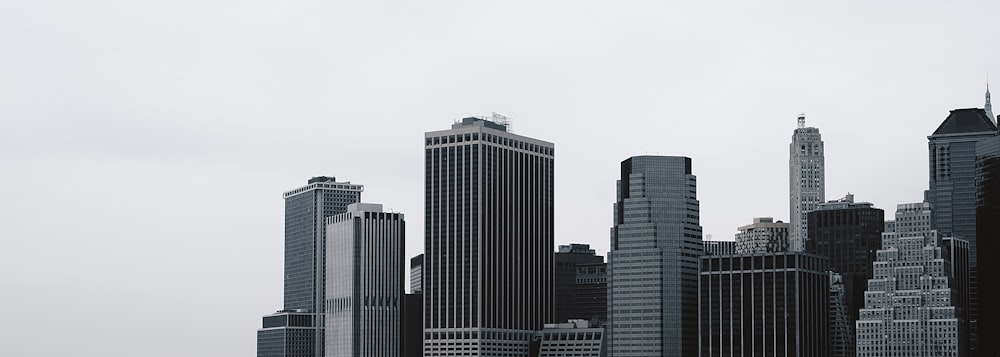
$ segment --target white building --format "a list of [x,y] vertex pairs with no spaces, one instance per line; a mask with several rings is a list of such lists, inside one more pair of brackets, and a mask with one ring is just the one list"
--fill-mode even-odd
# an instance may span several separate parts
[[740,254],[766,253],[773,252],[789,252],[789,224],[780,221],[776,222],[770,217],[759,217],[753,219],[753,224],[743,226],[738,228],[739,232],[736,234],[735,253]]
[[825,174],[824,145],[818,128],[812,127],[805,127],[805,117],[802,113],[798,118],[798,128],[794,131],[792,141],[790,145],[789,174],[790,194],[790,245],[791,251],[805,251],[805,242],[808,238],[808,213],[816,208],[817,204],[823,203],[825,199]]
[[952,294],[946,269],[947,263],[938,244],[937,232],[932,231],[926,234],[884,233],[882,248],[877,253],[877,261],[873,264],[874,277],[868,281],[868,289],[865,293],[865,305],[856,324],[857,357],[918,356],[959,356],[959,315],[952,301]]
[[325,357],[391,357],[401,355],[401,316],[404,291],[404,236],[405,226],[403,214],[383,212],[380,204],[355,203],[348,206],[347,212],[326,218],[327,247],[325,317]]

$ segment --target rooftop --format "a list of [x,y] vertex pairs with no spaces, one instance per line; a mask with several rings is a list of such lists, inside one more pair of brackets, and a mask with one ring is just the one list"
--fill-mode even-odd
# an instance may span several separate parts
[[978,108],[965,108],[959,109],[951,110],[949,115],[935,131],[932,135],[940,135],[997,131],[997,127],[986,113],[984,109]]

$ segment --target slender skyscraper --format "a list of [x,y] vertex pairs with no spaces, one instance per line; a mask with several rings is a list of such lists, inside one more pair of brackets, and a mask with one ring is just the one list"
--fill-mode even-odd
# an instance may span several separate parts
[[798,128],[794,130],[790,151],[789,167],[790,173],[790,251],[804,251],[808,234],[808,213],[825,200],[825,174],[824,145],[818,128],[805,126],[805,117],[802,113],[798,118]]
[[978,254],[977,219],[976,213],[977,205],[977,144],[987,139],[993,139],[998,135],[997,127],[984,109],[974,108],[952,110],[948,116],[928,139],[929,143],[929,189],[926,193],[926,200],[930,203],[932,211],[932,228],[944,236],[952,236],[969,242],[969,254],[970,276],[969,285],[970,317],[973,322],[972,337],[974,341],[978,341],[977,323],[978,295],[978,257],[990,257]]
[[985,102],[984,109],[988,117],[996,124],[996,118],[992,110],[989,86],[988,81],[987,84],[985,96]]
[[510,133],[504,124],[480,118],[464,118],[449,130],[425,133],[425,192],[424,313],[425,341],[424,356],[528,356],[533,335],[552,319],[554,219],[554,147],[552,143]]
[[[285,207],[284,292],[284,309],[273,315],[264,318],[264,328],[258,331],[258,357],[299,356],[304,349],[312,350],[310,356],[323,357],[323,313],[325,290],[325,218],[346,212],[348,205],[359,202],[363,186],[344,182],[337,182],[334,177],[319,176],[309,179],[307,185],[284,193]],[[303,344],[312,345],[306,348]]]
[[698,356],[698,280],[700,257],[703,253],[702,230],[699,221],[699,203],[696,192],[696,177],[692,173],[691,159],[686,157],[636,156],[621,162],[621,178],[617,183],[617,201],[614,205],[614,224],[611,230],[611,251],[609,255],[608,310],[609,356],[619,357],[668,356]]
[[383,212],[381,204],[356,203],[348,206],[347,212],[326,218],[327,247],[325,335],[326,355],[333,357],[400,357],[402,352],[403,332],[401,321],[404,299],[404,247],[405,225],[403,213]]

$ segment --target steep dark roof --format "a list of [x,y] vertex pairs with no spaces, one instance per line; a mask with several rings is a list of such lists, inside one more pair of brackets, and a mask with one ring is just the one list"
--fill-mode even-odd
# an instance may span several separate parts
[[937,129],[933,135],[997,131],[997,127],[987,115],[984,109],[977,108],[953,109],[949,115]]

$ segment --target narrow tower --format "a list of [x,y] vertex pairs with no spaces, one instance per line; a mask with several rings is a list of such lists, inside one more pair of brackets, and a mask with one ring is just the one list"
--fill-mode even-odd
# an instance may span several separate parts
[[985,97],[985,103],[984,108],[988,116],[994,123],[995,125],[997,119],[992,110],[988,79],[987,81]]
[[789,167],[790,173],[790,216],[789,220],[790,226],[789,242],[791,251],[804,251],[805,241],[808,237],[807,222],[809,212],[815,209],[817,204],[823,203],[825,199],[825,178],[824,145],[819,130],[814,127],[805,127],[805,114],[800,114],[798,118],[798,128],[794,130],[790,151]]

